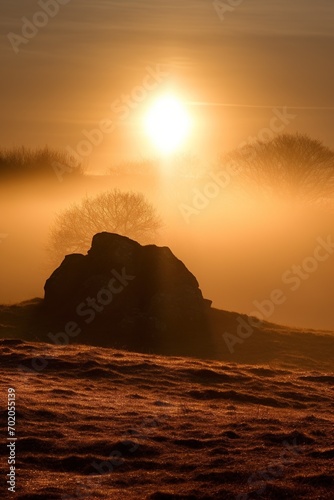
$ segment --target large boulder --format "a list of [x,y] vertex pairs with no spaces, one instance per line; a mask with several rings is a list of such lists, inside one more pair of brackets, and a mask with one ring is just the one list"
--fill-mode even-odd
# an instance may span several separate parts
[[65,335],[48,334],[51,340],[64,339],[67,334],[70,342],[80,342],[157,353],[186,355],[207,356],[212,350],[208,325],[208,312],[211,302],[203,298],[197,280],[180,260],[176,258],[169,248],[152,245],[143,246],[129,238],[116,234],[104,232],[95,235],[87,255],[75,254],[67,256],[46,282],[45,289],[44,307],[48,317]]

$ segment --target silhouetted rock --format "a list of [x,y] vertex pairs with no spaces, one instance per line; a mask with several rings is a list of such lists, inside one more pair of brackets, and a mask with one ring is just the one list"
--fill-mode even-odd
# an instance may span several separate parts
[[[86,256],[75,254],[67,256],[61,265],[46,282],[44,304],[48,316],[58,323],[65,335],[58,335],[59,342],[64,343],[66,334],[70,342],[80,342],[117,347],[149,352],[206,356],[212,351],[207,318],[211,302],[203,298],[197,280],[180,260],[175,257],[169,248],[152,245],[143,246],[127,237],[105,232],[94,236],[91,248]],[[57,341],[57,334],[53,333],[49,337],[52,341]]]

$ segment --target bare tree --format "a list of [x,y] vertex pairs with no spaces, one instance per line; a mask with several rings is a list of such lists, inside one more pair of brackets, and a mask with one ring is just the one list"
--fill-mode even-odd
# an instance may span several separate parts
[[257,141],[236,150],[224,156],[222,160],[223,164],[233,164],[238,170],[238,178],[244,186],[263,189],[271,195],[290,196],[311,201],[317,201],[321,199],[334,197],[334,152],[319,141],[311,139],[307,135],[295,134],[283,134],[267,142]]
[[72,253],[85,253],[90,247],[94,234],[105,231],[117,233],[137,240],[143,243],[153,238],[161,226],[161,221],[154,208],[141,194],[129,192],[122,192],[117,189],[105,192],[94,197],[86,197],[78,204],[74,205],[57,215],[54,223],[50,231],[49,243],[47,249],[52,264],[59,264],[65,255]]

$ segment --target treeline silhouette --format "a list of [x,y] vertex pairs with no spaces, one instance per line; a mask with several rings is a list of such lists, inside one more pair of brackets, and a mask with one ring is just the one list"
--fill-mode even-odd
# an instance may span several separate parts
[[10,149],[4,149],[0,150],[0,180],[7,180],[19,179],[50,178],[55,179],[56,173],[60,169],[66,172],[66,176],[80,176],[84,174],[84,170],[82,165],[76,163],[73,157],[64,151],[51,148],[47,146],[40,148],[28,148],[23,146],[21,147],[14,147]]
[[[213,172],[222,172],[232,167],[237,174],[233,179],[233,186],[248,194],[260,191],[270,196],[289,197],[315,202],[325,198],[334,198],[334,151],[320,141],[303,134],[281,134],[268,141],[255,140],[222,155],[210,165],[191,154],[178,154],[168,159],[168,168],[171,180],[174,177],[176,192],[181,182],[195,187]],[[0,181],[5,179],[20,180],[40,178],[54,180],[61,171],[62,178],[79,178],[85,175],[84,164],[78,164],[73,157],[65,151],[46,147],[33,149],[24,147],[0,150]],[[143,176],[147,179],[155,179],[163,169],[164,160],[159,158],[141,158],[143,159],[123,161],[108,168],[105,175],[115,179],[119,176]]]

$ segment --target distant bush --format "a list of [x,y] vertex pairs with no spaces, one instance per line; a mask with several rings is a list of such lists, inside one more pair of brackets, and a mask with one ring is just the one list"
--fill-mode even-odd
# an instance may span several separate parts
[[180,178],[199,178],[205,174],[205,167],[196,156],[188,153],[178,153],[168,158],[168,160],[159,157],[151,158],[140,158],[137,160],[128,160],[114,165],[108,169],[106,173],[109,175],[136,175],[152,177],[159,176],[162,170],[168,170],[169,174],[174,175]]
[[325,198],[330,198],[334,196],[334,152],[319,141],[302,134],[282,134],[269,141],[258,141],[248,144],[225,155],[221,161],[221,166],[232,164],[238,171],[234,179],[248,189],[255,188],[266,192],[271,195],[288,196],[294,198],[316,201]]
[[39,177],[44,178],[53,178],[57,180],[57,172],[63,171],[65,176],[74,176],[83,174],[83,169],[81,165],[76,164],[74,159],[68,153],[47,147],[34,149],[23,147],[0,150],[0,179],[33,178]]
[[153,175],[157,173],[157,168],[159,164],[159,159],[153,158],[152,159],[146,158],[141,158],[143,159],[123,161],[115,164],[108,168],[106,172],[107,175],[115,176],[124,175],[142,175],[149,176]]

